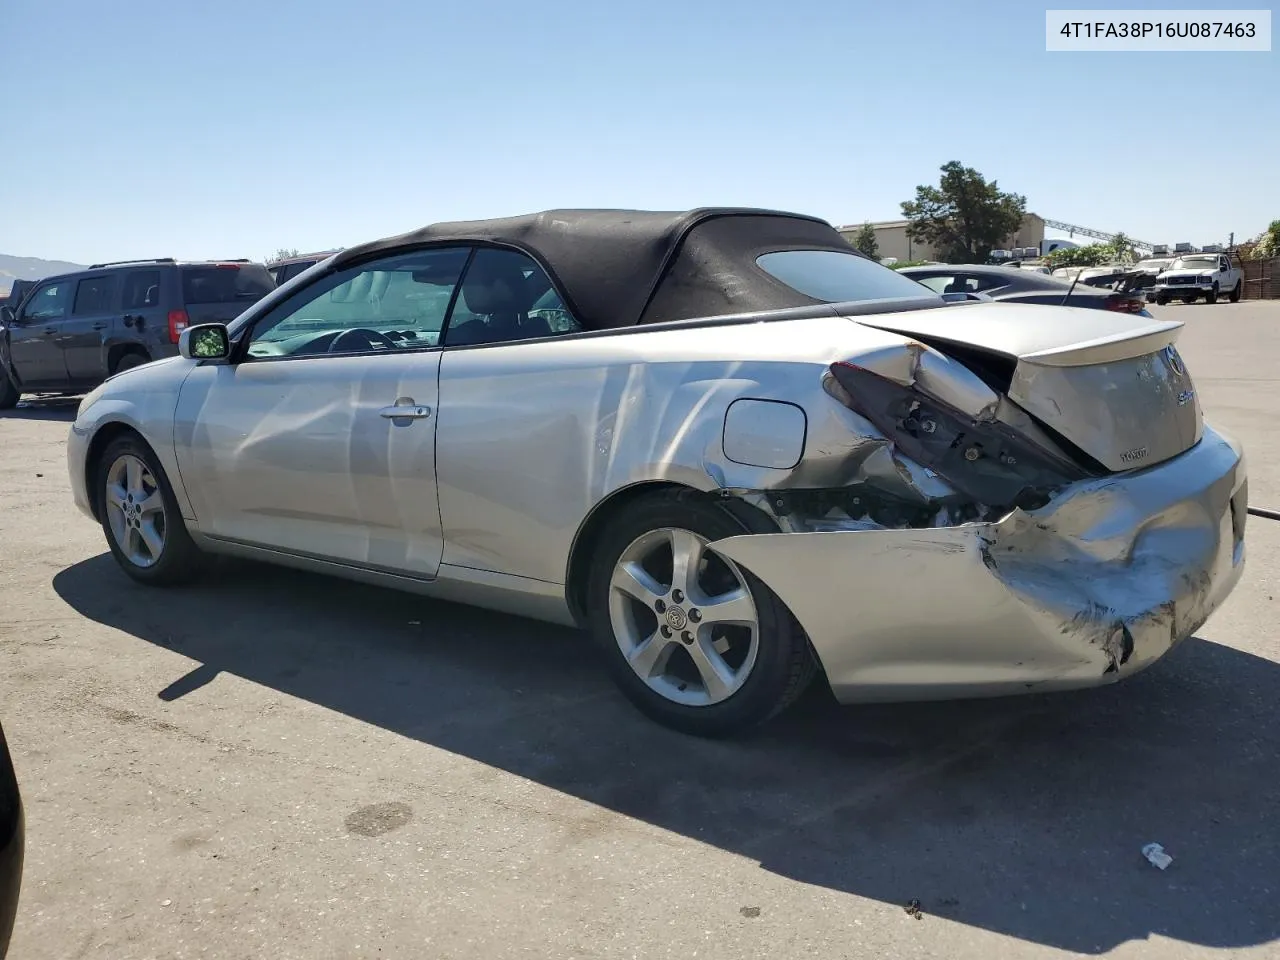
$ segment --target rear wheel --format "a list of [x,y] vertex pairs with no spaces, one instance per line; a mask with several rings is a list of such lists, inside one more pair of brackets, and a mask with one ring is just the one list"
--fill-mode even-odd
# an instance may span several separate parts
[[1217,302],[1219,294],[1219,288],[1217,283],[1215,282],[1210,292],[1206,294],[1205,299],[1207,304],[1214,304]]
[[16,406],[22,393],[4,370],[0,368],[0,410],[11,409]]
[[664,725],[698,736],[719,737],[741,733],[781,712],[804,690],[817,669],[807,639],[784,604],[755,576],[707,548],[711,541],[749,532],[741,522],[719,506],[682,495],[663,494],[634,503],[613,522],[598,546],[589,591],[588,622],[620,688],[643,713]]
[[117,362],[112,372],[113,374],[122,372],[144,364],[148,362],[148,358],[136,353],[128,353],[121,357]]
[[1155,298],[1156,304],[1161,306],[1166,305],[1169,301],[1169,297],[1162,295],[1157,294]]
[[1241,277],[1229,295],[1229,302],[1236,303],[1240,301],[1242,294],[1243,278]]
[[137,436],[127,435],[110,442],[99,462],[95,477],[99,516],[112,554],[125,572],[140,583],[164,585],[186,582],[198,576],[205,566],[205,556],[190,538],[169,481],[154,452]]

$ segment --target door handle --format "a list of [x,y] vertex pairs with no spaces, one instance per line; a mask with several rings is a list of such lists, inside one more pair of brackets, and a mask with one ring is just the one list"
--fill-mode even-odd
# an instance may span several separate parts
[[431,407],[417,404],[411,397],[401,397],[396,400],[395,404],[381,408],[378,413],[381,417],[394,420],[408,420],[428,418],[431,414]]
[[54,335],[57,331],[57,327],[53,326],[44,328],[43,335],[49,336]]
[[101,330],[107,328],[108,324],[100,322],[92,325],[92,329],[97,330]]

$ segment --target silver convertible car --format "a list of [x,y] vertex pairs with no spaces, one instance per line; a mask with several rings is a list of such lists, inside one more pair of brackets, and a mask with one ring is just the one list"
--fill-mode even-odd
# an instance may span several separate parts
[[116,560],[137,581],[162,585],[192,579],[213,553],[267,560],[588,629],[625,695],[655,720],[698,735],[732,735],[779,713],[820,672],[841,702],[950,698],[1084,687],[1110,682],[1145,668],[1198,628],[1231,591],[1243,569],[1247,479],[1241,447],[1203,423],[1198,397],[1174,343],[1182,324],[1108,311],[995,303],[941,296],[855,252],[827,222],[791,213],[704,208],[685,213],[569,209],[488,221],[447,223],[341,251],[285,283],[228,325],[196,325],[182,333],[180,355],[116,375],[83,399],[69,439],[69,468],[77,505],[101,524]]

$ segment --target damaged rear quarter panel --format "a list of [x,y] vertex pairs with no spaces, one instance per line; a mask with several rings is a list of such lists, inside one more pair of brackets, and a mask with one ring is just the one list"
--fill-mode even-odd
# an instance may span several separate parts
[[1078,483],[1049,505],[1031,513],[1016,510],[1001,520],[935,529],[876,530],[748,535],[715,542],[713,548],[754,572],[788,604],[808,633],[837,696],[844,701],[921,699],[989,695],[1100,684],[1146,667],[1203,624],[1241,576],[1244,550],[1232,524],[1232,497],[1242,494],[1246,468],[1238,446],[1208,429],[1200,445],[1151,471]]

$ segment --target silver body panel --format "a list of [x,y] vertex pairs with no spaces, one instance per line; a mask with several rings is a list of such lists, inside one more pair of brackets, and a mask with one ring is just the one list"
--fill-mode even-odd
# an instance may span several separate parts
[[[978,304],[855,320],[836,316],[706,325],[692,324],[481,347],[209,365],[180,358],[135,369],[104,384],[83,401],[67,447],[76,505],[92,516],[88,487],[91,445],[104,427],[135,429],[156,451],[200,546],[564,623],[576,620],[567,593],[571,553],[584,526],[617,495],[642,484],[672,484],[720,495],[841,487],[879,474],[935,497],[948,494],[946,482],[896,451],[870,423],[829,396],[822,383],[832,362],[852,360],[925,386],[972,415],[1014,423],[1027,416],[953,360],[913,342],[909,329],[938,324],[948,337],[1017,356],[1031,406],[1040,394],[1025,371],[1087,373],[1106,363],[1123,364],[1170,344],[1181,326],[1078,309]],[[863,700],[982,694],[1106,682],[1146,665],[1201,623],[1239,577],[1244,548],[1232,537],[1232,499],[1244,486],[1240,451],[1194,419],[1194,431],[1161,405],[1164,464],[1074,485],[1036,513],[933,529],[847,529],[734,537],[712,545],[760,577],[797,613],[840,698]],[[1128,625],[1136,649],[1111,672],[1116,624]],[[384,408],[410,399],[430,415],[394,421]],[[739,400],[784,404],[747,417],[729,414]],[[1079,417],[1098,419],[1102,408],[1081,406]],[[1064,426],[1084,430],[1076,414],[1064,414]],[[914,601],[893,600],[909,583]],[[1057,386],[1068,397],[1083,380]]]
[[[1079,484],[1050,505],[1031,513],[1016,511],[1000,521],[929,530],[880,530],[754,535],[718,541],[712,547],[757,574],[784,598],[811,637],[837,698],[845,702],[981,696],[1092,686],[1119,679],[1146,667],[1199,628],[1233,588],[1244,568],[1243,528],[1245,467],[1239,447],[1210,429],[1198,446],[1166,464],[1118,480],[1104,479]],[[1122,628],[1130,632],[1133,648],[1126,658]]]

